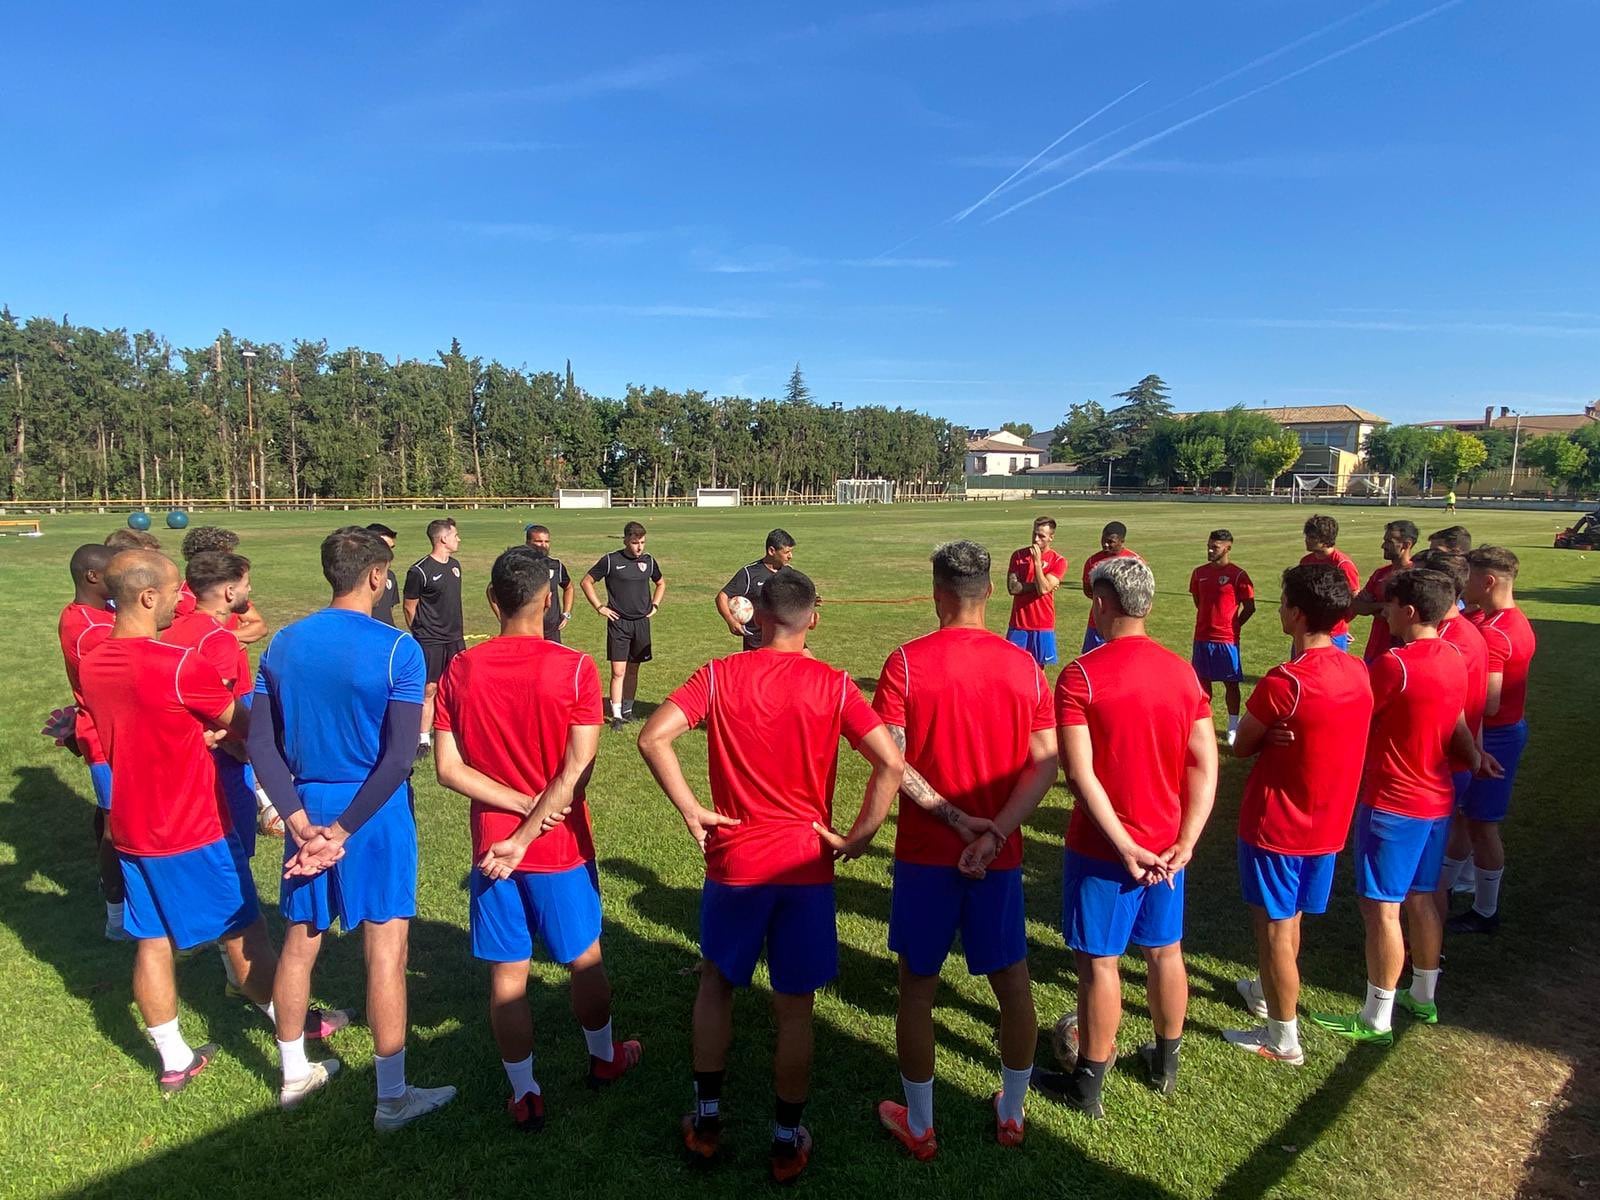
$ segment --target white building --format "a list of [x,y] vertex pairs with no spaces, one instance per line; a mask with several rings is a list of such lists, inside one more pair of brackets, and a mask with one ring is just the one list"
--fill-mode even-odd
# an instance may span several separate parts
[[1013,475],[1040,465],[1045,459],[1044,451],[1029,445],[1023,438],[1002,429],[986,437],[969,439],[966,449],[965,470],[966,475]]

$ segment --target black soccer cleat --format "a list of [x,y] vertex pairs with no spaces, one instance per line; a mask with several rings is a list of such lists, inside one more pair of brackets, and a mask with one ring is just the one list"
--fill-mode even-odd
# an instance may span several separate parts
[[1500,915],[1498,911],[1490,916],[1485,916],[1470,908],[1468,910],[1450,917],[1445,924],[1448,933],[1466,933],[1493,934],[1497,932],[1500,924]]
[[1138,1050],[1139,1057],[1146,1069],[1151,1086],[1161,1095],[1172,1095],[1176,1090],[1178,1078],[1178,1058],[1176,1054],[1172,1055],[1167,1063],[1163,1064],[1156,1042],[1150,1041],[1140,1046]]
[[1036,1067],[1033,1071],[1030,1082],[1030,1088],[1050,1100],[1075,1110],[1095,1120],[1104,1119],[1104,1111],[1099,1094],[1089,1095],[1082,1093],[1076,1083],[1075,1075]]

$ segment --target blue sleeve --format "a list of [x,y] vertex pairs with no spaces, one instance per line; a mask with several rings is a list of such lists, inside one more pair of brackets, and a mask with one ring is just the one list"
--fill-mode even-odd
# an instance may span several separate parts
[[270,691],[267,679],[267,670],[272,644],[276,639],[275,636],[263,651],[257,663],[255,684],[252,690],[254,695],[269,696]]
[[420,694],[415,702],[391,699],[386,709],[382,750],[377,764],[336,822],[352,835],[392,797],[406,781],[414,764],[422,711]]
[[388,700],[392,703],[399,702],[422,704],[425,696],[426,678],[426,662],[419,644],[407,633],[397,639],[391,651]]
[[247,741],[250,758],[257,780],[280,815],[285,820],[303,808],[294,783],[293,774],[284,757],[281,746],[281,716],[265,685],[267,678],[263,675],[258,678],[257,691],[265,698],[252,705]]

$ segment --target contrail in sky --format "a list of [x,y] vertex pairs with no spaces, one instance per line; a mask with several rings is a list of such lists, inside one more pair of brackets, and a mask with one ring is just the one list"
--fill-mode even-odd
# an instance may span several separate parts
[[987,203],[1051,150],[1113,107],[1130,97],[1149,84],[1147,79],[1133,87],[1100,108],[1070,128],[1047,145],[979,200],[956,214],[950,220],[951,224],[959,222]]
[[1465,0],[1446,0],[1432,8],[1362,39],[1350,45],[1220,103],[1142,139],[989,217],[984,223],[992,223],[1061,189],[1076,181],[1175,133],[1226,109],[1314,70],[1461,4]]

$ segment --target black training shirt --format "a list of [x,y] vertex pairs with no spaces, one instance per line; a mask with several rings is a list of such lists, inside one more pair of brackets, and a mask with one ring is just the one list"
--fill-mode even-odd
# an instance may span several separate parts
[[401,597],[394,572],[390,569],[387,573],[385,589],[374,602],[371,616],[388,625],[395,626],[393,609]]
[[418,601],[411,629],[412,636],[421,644],[455,644],[464,639],[461,593],[461,568],[454,556],[441,564],[430,555],[413,564],[409,570],[404,585],[404,599]]
[[637,557],[630,556],[624,549],[606,555],[589,570],[588,575],[592,579],[605,582],[608,605],[624,619],[641,619],[649,616],[654,583],[663,577],[659,565],[651,555],[646,553]]
[[562,589],[570,584],[570,576],[562,561],[553,557],[545,556],[544,560],[551,569],[551,600],[544,617],[544,636],[548,639],[559,639],[563,609],[562,604]]
[[[766,584],[776,573],[768,567],[763,558],[740,569],[720,591],[730,598],[738,596],[746,597],[754,604],[759,604],[759,597]],[[742,640],[744,649],[751,650],[759,648],[761,644],[761,631],[752,621],[743,627]]]

